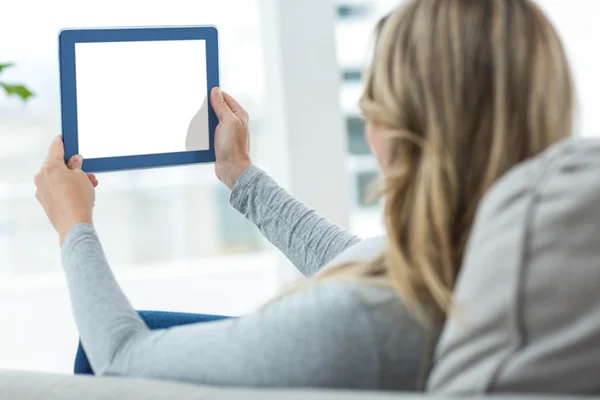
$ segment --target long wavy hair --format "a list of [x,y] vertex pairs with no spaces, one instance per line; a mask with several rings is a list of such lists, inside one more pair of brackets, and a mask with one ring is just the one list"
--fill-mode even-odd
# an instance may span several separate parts
[[364,117],[373,124],[377,135],[384,135],[389,150],[383,181],[384,216],[388,239],[386,250],[370,262],[344,264],[328,269],[314,278],[319,281],[334,279],[359,279],[393,286],[403,301],[422,316],[423,304],[433,305],[433,310],[443,319],[452,304],[452,292],[479,203],[488,189],[510,168],[572,134],[574,95],[570,69],[560,37],[542,11],[530,0],[410,0],[379,21],[372,61],[366,77],[366,86],[360,104]]

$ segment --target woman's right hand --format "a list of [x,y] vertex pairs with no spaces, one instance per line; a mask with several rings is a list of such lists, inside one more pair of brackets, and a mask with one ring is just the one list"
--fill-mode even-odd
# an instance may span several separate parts
[[249,153],[249,142],[248,113],[229,95],[216,87],[211,90],[211,104],[219,120],[215,133],[215,149],[216,157],[215,172],[218,179],[231,189],[232,189],[243,172],[252,164]]

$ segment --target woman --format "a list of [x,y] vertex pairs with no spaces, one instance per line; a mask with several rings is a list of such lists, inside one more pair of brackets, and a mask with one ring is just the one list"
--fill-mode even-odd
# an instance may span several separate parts
[[75,317],[83,345],[96,374],[138,376],[222,385],[339,387],[373,389],[415,390],[423,388],[430,367],[432,348],[451,303],[451,295],[478,204],[490,186],[510,168],[571,134],[573,97],[569,67],[559,37],[541,11],[530,0],[412,0],[379,22],[378,38],[361,105],[367,124],[367,139],[384,175],[386,237],[362,241],[317,215],[280,188],[268,175],[253,165],[248,154],[248,115],[234,99],[215,87],[210,99],[220,121],[216,133],[216,174],[232,191],[231,204],[258,226],[267,238],[279,247],[310,280],[248,316],[151,331],[129,303],[113,277],[92,224],[95,178],[81,171],[81,157],[75,156],[65,167],[60,137],[53,142],[46,161],[35,179],[38,198],[60,236],[64,264]]

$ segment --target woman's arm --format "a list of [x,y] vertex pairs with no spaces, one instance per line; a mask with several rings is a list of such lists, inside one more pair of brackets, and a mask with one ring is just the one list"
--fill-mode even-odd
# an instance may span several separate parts
[[84,349],[95,372],[102,375],[123,375],[175,380],[206,384],[246,386],[294,386],[376,388],[378,384],[378,354],[367,310],[355,285],[336,283],[318,286],[270,305],[250,316],[234,319],[184,326],[163,330],[150,331],[126,298],[110,270],[93,226],[84,223],[74,226],[67,235],[62,250],[62,258],[66,273],[74,315]]
[[290,195],[280,187],[266,174],[252,164],[249,154],[248,114],[231,96],[216,89],[211,96],[211,103],[219,120],[215,135],[216,173],[218,178],[233,191],[231,198],[232,205],[258,227],[268,240],[279,248],[304,275],[311,275],[341,252],[350,246],[359,242],[359,238],[320,216]]
[[359,242],[359,238],[323,217],[296,199],[283,189],[267,174],[255,166],[250,166],[243,173],[235,185],[230,198],[232,206],[256,225],[267,239],[282,251],[293,264],[305,275],[312,275],[345,249]]

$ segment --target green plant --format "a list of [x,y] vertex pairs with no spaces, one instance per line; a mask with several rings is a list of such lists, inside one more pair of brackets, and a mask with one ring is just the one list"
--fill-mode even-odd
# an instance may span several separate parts
[[[7,96],[18,96],[21,100],[25,102],[33,96],[34,96],[34,93],[30,91],[27,87],[22,84],[11,84],[0,81],[0,88],[3,89]],[[15,65],[12,63],[5,63],[0,65],[0,74],[6,69]]]

